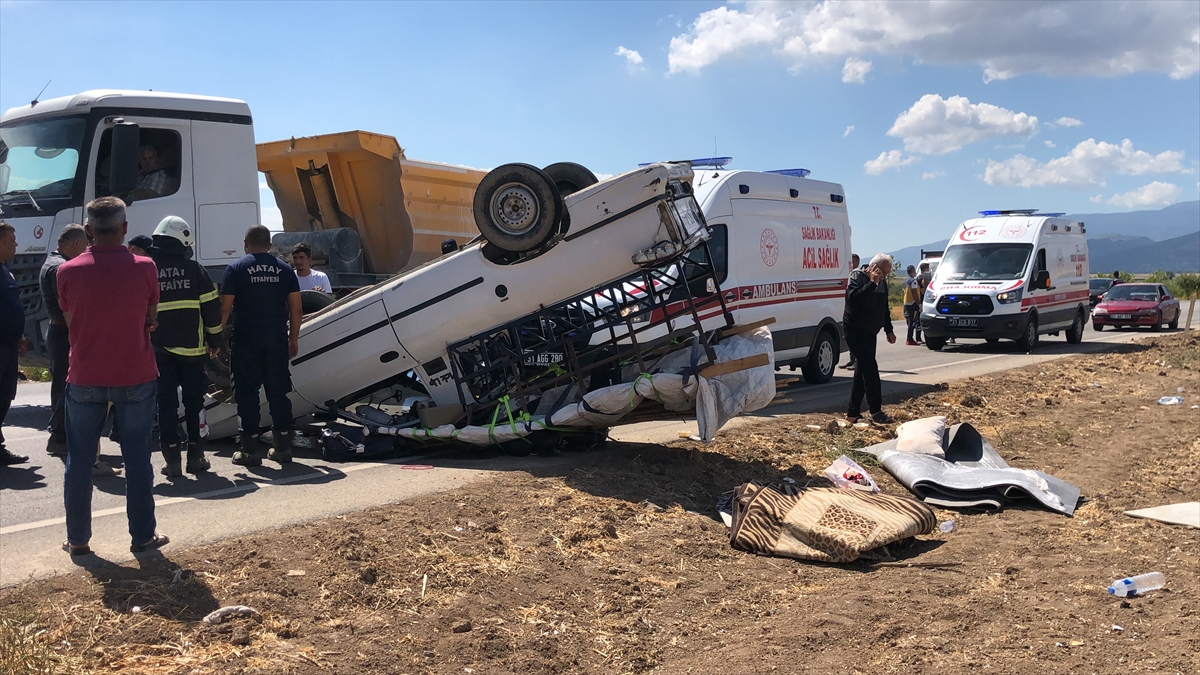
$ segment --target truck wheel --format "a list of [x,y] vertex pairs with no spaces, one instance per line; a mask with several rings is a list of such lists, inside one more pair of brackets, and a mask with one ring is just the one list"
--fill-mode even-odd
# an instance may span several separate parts
[[506,164],[492,170],[482,180],[475,193],[473,208],[477,226],[488,242],[500,249],[513,252],[533,251],[545,244],[557,231],[565,213],[565,208],[559,191],[553,180],[538,168],[524,164]]
[[1036,314],[1031,314],[1025,330],[1022,336],[1016,341],[1019,348],[1024,351],[1031,352],[1037,345],[1039,340],[1038,329],[1038,323]]
[[840,355],[838,346],[833,336],[827,330],[819,333],[816,341],[812,347],[806,361],[802,366],[802,372],[806,381],[813,384],[822,384],[831,381]]
[[598,179],[590,170],[579,164],[571,162],[557,162],[546,167],[542,170],[555,184],[564,198],[573,193],[579,191],[597,183]]
[[1070,344],[1078,344],[1082,342],[1085,326],[1085,319],[1082,311],[1080,311],[1070,327],[1065,333],[1066,341]]
[[947,338],[943,337],[934,337],[926,335],[925,338],[925,343],[928,349],[935,351],[941,351],[947,342]]

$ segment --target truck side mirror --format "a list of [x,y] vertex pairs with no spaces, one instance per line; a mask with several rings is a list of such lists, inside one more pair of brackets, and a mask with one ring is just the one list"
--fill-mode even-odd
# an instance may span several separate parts
[[1040,270],[1037,274],[1033,287],[1036,289],[1049,289],[1051,286],[1051,281],[1049,273],[1047,270]]
[[110,164],[109,193],[113,195],[126,195],[136,188],[139,177],[138,154],[140,146],[140,129],[138,124],[119,122],[112,129]]

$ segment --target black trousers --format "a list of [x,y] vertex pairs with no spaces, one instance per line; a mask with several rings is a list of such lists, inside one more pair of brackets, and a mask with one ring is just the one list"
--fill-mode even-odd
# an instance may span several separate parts
[[869,410],[872,415],[882,411],[882,400],[881,383],[876,355],[877,347],[877,333],[866,335],[847,328],[846,338],[851,354],[857,361],[853,381],[850,401],[847,415],[853,417],[861,416],[862,402],[865,394]]
[[292,404],[287,396],[292,388],[290,377],[287,335],[275,337],[255,338],[235,337],[231,347],[231,370],[235,398],[243,433],[256,434],[261,430],[261,417],[260,388],[265,391],[272,420],[272,427],[277,431],[292,430]]
[[65,437],[64,419],[65,415],[65,405],[64,395],[69,364],[69,335],[67,326],[51,324],[48,328],[47,337],[47,345],[49,353],[51,378],[50,400],[51,404],[51,415],[47,430],[52,434]]
[[197,443],[200,439],[200,413],[203,408],[203,397],[208,385],[207,377],[204,371],[204,357],[184,357],[169,353],[155,352],[159,372],[157,397],[160,441],[165,445],[174,445],[180,443],[178,419],[179,395],[177,390],[181,389],[185,415],[185,424],[189,443]]
[[3,424],[12,402],[15,398],[17,389],[18,358],[18,344],[11,345],[0,345],[0,448],[4,448]]
[[907,304],[903,305],[903,311],[907,324],[907,341],[920,341],[921,337],[920,318],[920,304]]

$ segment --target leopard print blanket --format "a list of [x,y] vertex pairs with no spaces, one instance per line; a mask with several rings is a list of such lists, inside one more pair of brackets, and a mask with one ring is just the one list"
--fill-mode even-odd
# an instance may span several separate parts
[[751,481],[736,489],[733,500],[733,519],[730,539],[732,548],[758,554],[837,563],[852,562],[868,551],[921,534],[931,533],[936,523],[933,511],[921,502],[911,498],[833,488],[804,487],[797,485],[762,485]]

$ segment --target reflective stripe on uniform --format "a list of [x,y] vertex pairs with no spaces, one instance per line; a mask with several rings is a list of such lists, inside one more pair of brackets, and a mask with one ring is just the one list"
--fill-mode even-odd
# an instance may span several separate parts
[[218,292],[215,288],[207,293],[201,294],[198,301],[202,303],[218,299]]
[[177,301],[160,302],[157,307],[158,312],[182,309],[194,309],[199,310],[201,304],[199,300],[179,300]]
[[209,334],[219,334],[223,331],[220,325],[215,326],[207,327],[206,326],[205,331]]
[[188,357],[204,356],[208,353],[206,347],[191,348],[169,347],[165,350],[173,354]]

